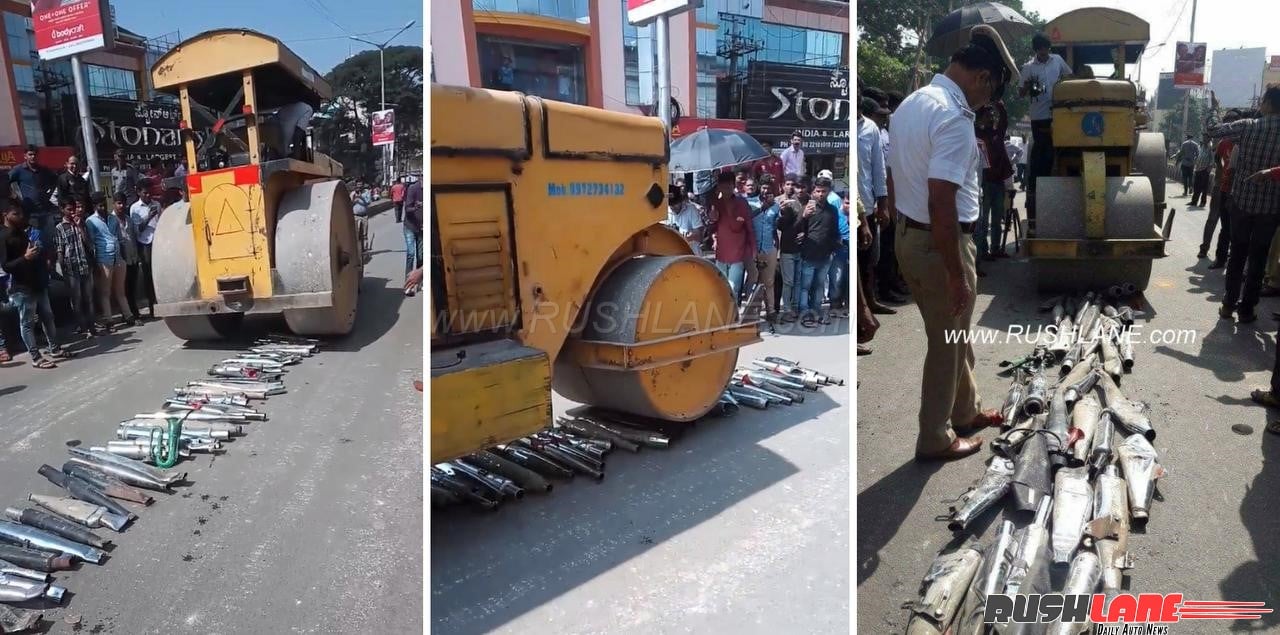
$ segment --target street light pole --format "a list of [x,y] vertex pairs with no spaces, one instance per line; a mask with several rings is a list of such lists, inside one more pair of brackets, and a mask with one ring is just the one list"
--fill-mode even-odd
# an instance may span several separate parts
[[[387,106],[385,79],[385,48],[402,33],[416,24],[416,20],[411,20],[393,35],[381,44],[375,43],[356,36],[349,36],[349,39],[371,45],[379,51],[380,70],[380,77],[381,109],[385,110]],[[388,152],[386,145],[382,146],[383,164],[383,174],[391,181],[391,165],[394,160],[394,138],[391,145],[391,153]]]
[[[1184,98],[1182,124],[1182,129],[1184,137],[1188,134],[1189,116],[1190,88],[1188,88],[1184,94]],[[1197,0],[1192,0],[1192,10],[1190,30],[1190,45],[1194,47],[1194,34],[1197,4]]]

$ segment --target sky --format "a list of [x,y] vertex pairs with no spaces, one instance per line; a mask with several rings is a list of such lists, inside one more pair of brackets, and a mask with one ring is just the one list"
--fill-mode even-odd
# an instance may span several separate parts
[[[1151,40],[1141,68],[1141,82],[1150,94],[1154,94],[1160,73],[1173,71],[1174,51],[1177,41],[1188,41],[1191,35],[1192,0],[1131,0],[1124,2],[1109,0],[1023,0],[1024,9],[1038,13],[1046,21],[1074,9],[1102,6],[1123,10],[1141,17],[1151,24]],[[1268,56],[1280,54],[1280,0],[1200,0],[1197,6],[1195,26],[1195,41],[1208,44],[1209,81],[1212,81],[1212,52],[1219,49],[1250,48],[1266,48]],[[1130,75],[1135,76],[1137,71],[1131,68]]]
[[383,42],[411,20],[416,20],[416,24],[393,41],[392,45],[423,45],[423,0],[112,0],[118,25],[146,37],[154,37],[179,31],[182,40],[204,31],[220,28],[249,28],[281,39],[296,53],[318,71],[325,73],[351,55],[375,47],[349,40],[347,34],[356,35],[377,43]]

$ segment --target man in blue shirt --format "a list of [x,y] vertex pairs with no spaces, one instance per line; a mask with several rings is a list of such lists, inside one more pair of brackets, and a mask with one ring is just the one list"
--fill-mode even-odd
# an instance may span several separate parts
[[104,193],[94,192],[91,196],[92,215],[86,222],[87,231],[94,250],[93,258],[95,279],[94,284],[98,292],[101,311],[101,320],[104,325],[109,325],[114,314],[111,309],[111,299],[115,299],[126,324],[141,325],[140,319],[131,313],[125,288],[126,272],[125,254],[121,244],[122,232],[118,219],[109,211]]
[[[840,317],[847,313],[849,295],[848,290],[848,273],[850,269],[850,252],[849,248],[850,228],[844,197],[834,191],[830,191],[827,196],[827,201],[831,208],[837,211],[838,229],[840,236],[840,245],[833,254],[832,261],[827,273],[827,291],[830,313],[836,317]],[[822,170],[818,177],[832,179],[832,171]]]
[[754,266],[748,267],[746,287],[750,291],[758,281],[763,285],[767,320],[772,322],[776,319],[777,307],[775,302],[774,283],[778,261],[778,248],[777,231],[780,209],[774,198],[774,183],[772,175],[765,174],[760,177],[758,184],[758,197],[747,200],[752,211],[752,222],[756,240],[756,251]]
[[21,201],[23,210],[34,226],[40,230],[42,246],[46,253],[52,253],[52,237],[56,223],[49,212],[49,202],[55,178],[52,172],[37,163],[37,148],[33,145],[29,145],[26,150],[23,163],[9,170],[10,194]]

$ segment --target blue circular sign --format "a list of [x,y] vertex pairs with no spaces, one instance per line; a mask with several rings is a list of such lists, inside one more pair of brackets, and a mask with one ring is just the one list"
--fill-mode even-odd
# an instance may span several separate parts
[[1084,135],[1090,137],[1102,137],[1104,130],[1104,119],[1101,113],[1095,112],[1085,113],[1082,119],[1081,126]]

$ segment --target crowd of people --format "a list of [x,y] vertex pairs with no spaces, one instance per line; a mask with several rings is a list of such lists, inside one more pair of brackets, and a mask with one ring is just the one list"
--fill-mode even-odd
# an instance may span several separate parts
[[[183,163],[167,166],[157,159],[144,171],[130,164],[124,152],[116,152],[109,174],[112,197],[93,191],[76,155],[71,155],[57,175],[39,164],[38,149],[31,145],[25,153],[24,162],[9,171],[10,196],[3,204],[3,226],[0,230],[0,309],[17,312],[20,336],[35,368],[54,368],[58,360],[69,357],[58,336],[49,291],[55,277],[66,283],[78,334],[93,338],[120,326],[141,324],[140,299],[145,299],[152,320],[155,306],[151,244],[163,208],[181,196],[179,189],[166,186],[166,179],[187,174]],[[0,363],[11,359],[0,329]]]
[[[679,183],[670,188],[668,225],[679,231],[696,254],[710,258],[728,282],[735,299],[748,298],[758,284],[762,289],[764,318],[771,323],[798,323],[807,327],[830,324],[832,319],[848,316],[850,268],[848,198],[835,190],[832,171],[822,170],[813,178],[797,172],[786,173],[780,183],[772,173],[744,168],[715,175],[714,187],[701,196],[689,195],[686,184]],[[790,169],[803,169],[803,163],[791,161]]]

